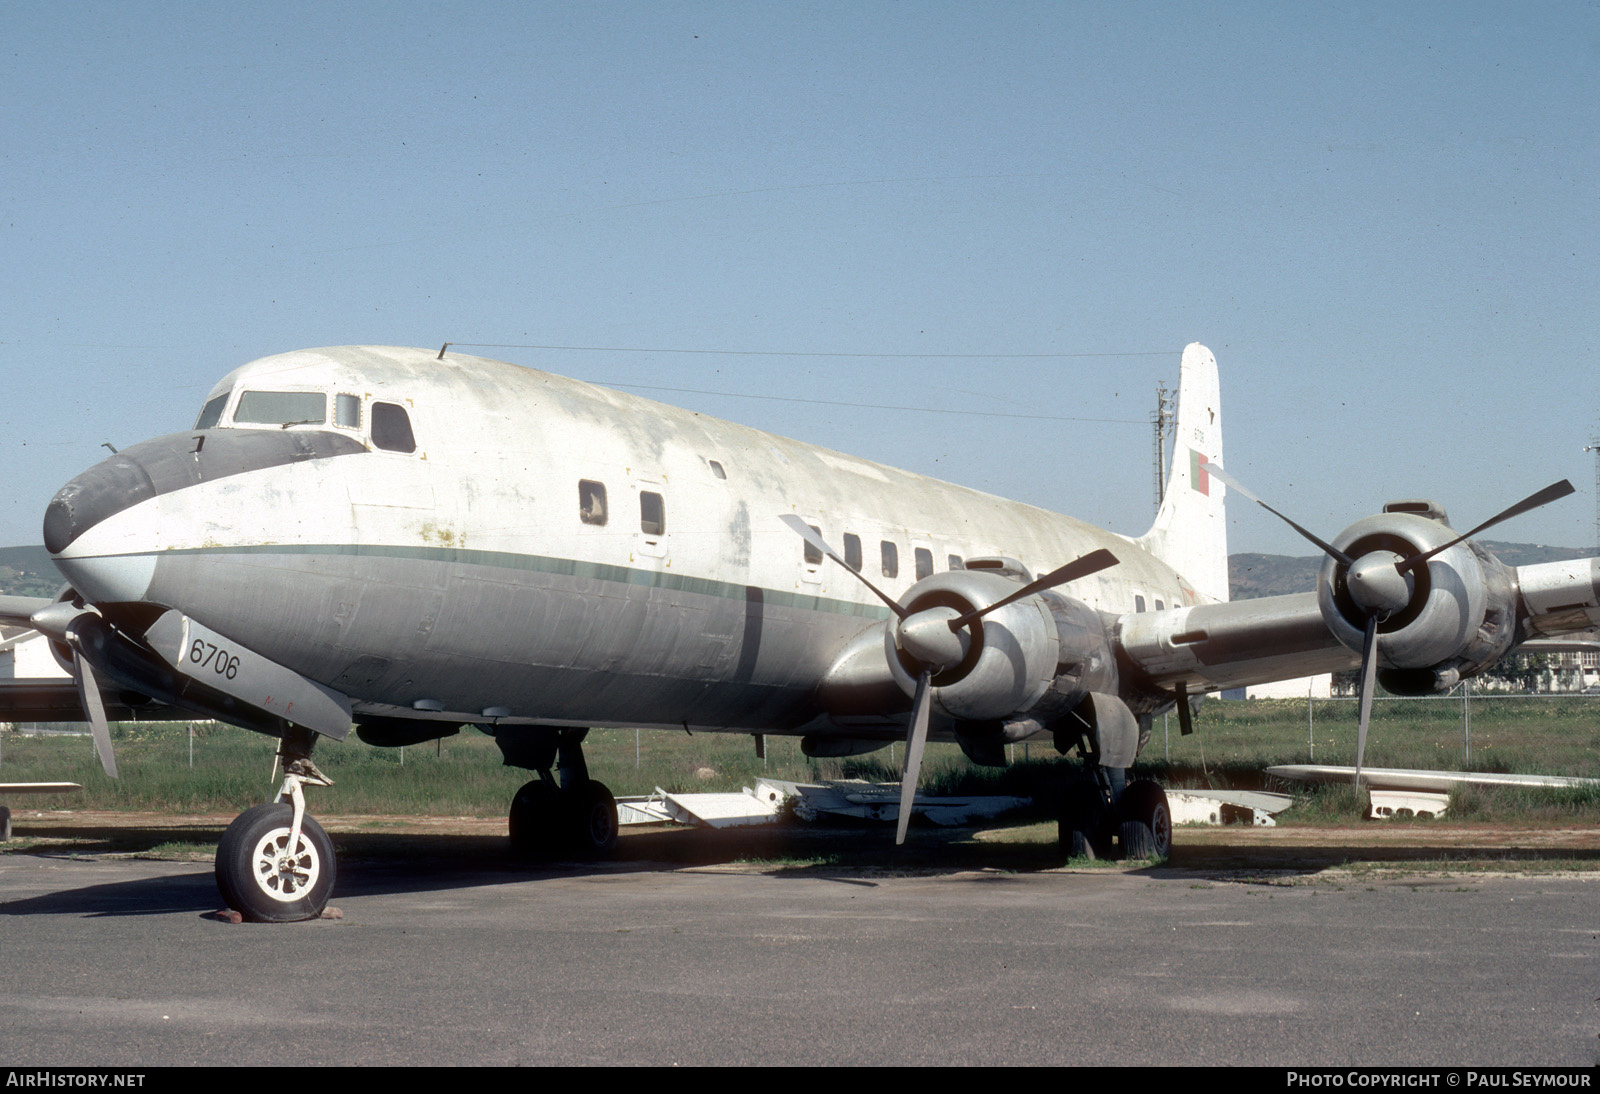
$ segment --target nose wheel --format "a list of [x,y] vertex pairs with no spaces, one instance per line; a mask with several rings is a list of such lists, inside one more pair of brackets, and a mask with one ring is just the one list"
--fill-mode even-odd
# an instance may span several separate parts
[[336,856],[330,839],[317,821],[306,813],[302,785],[332,785],[310,760],[310,735],[290,731],[279,754],[285,759],[285,777],[276,801],[248,809],[231,823],[220,840],[215,863],[215,878],[226,905],[253,922],[279,923],[318,918],[326,907],[336,878]]
[[313,817],[304,816],[296,826],[293,805],[275,802],[252,807],[233,821],[220,841],[216,861],[216,882],[226,904],[252,922],[282,923],[317,918],[323,912],[332,890],[336,873],[336,857],[329,837]]

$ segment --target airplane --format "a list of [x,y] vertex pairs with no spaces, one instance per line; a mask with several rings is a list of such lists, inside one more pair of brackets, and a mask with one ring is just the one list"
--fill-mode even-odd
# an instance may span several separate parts
[[[582,742],[592,726],[798,736],[808,756],[847,756],[907,741],[897,842],[903,840],[926,740],[954,741],[977,763],[1004,764],[1006,744],[1039,738],[1082,760],[1059,805],[1063,853],[1142,857],[1171,849],[1171,816],[1159,785],[1127,776],[1158,712],[1175,709],[1186,733],[1203,692],[1361,666],[1363,748],[1374,680],[1405,694],[1442,690],[1492,664],[1519,642],[1600,622],[1600,559],[1508,568],[1427,502],[1397,502],[1326,541],[1293,524],[1326,554],[1316,591],[1229,604],[1224,498],[1227,493],[1216,358],[1198,342],[1183,349],[1174,451],[1164,499],[1148,532],[1128,538],[1055,513],[590,384],[459,352],[440,351],[364,345],[267,356],[226,374],[207,395],[194,428],[132,445],[80,474],[59,490],[44,514],[43,542],[68,584],[54,600],[0,597],[0,619],[44,632],[71,681],[14,685],[3,704],[42,718],[71,707],[104,735],[107,712],[161,705],[279,737],[285,778],[274,800],[242,812],[220,840],[215,873],[225,902],[251,920],[282,922],[319,916],[336,881],[334,848],[305,805],[304,788],[328,784],[311,757],[321,737],[399,747],[476,727],[496,739],[506,764],[536,772],[510,804],[513,845],[603,856],[616,844],[616,803],[587,773]],[[1558,483],[1473,529],[1474,534],[1573,489]]]

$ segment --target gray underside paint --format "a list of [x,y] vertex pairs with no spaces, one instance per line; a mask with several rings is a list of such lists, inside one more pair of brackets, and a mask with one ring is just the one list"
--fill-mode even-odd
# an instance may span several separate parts
[[221,632],[248,627],[257,652],[357,700],[403,707],[423,699],[469,716],[490,708],[507,708],[509,720],[594,725],[687,725],[691,728],[799,732],[821,716],[817,684],[848,640],[888,616],[880,607],[658,572],[545,557],[445,548],[311,545],[171,551],[160,554],[148,598],[157,603],[180,601],[186,613]]

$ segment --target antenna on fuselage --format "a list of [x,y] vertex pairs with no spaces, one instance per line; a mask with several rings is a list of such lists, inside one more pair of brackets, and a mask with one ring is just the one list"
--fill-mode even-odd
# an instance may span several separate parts
[[448,347],[453,343],[446,341],[443,344],[435,360],[442,360]]

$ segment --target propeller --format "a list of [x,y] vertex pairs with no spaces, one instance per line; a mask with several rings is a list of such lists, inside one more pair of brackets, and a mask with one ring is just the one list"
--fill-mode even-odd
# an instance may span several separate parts
[[1357,753],[1354,780],[1359,788],[1376,679],[1378,625],[1409,606],[1415,591],[1415,574],[1434,557],[1500,523],[1576,492],[1570,482],[1564,479],[1534,493],[1445,544],[1404,557],[1388,550],[1374,550],[1356,559],[1329,544],[1259,498],[1216,464],[1207,464],[1207,472],[1278,517],[1345,568],[1345,585],[1351,600],[1365,617],[1362,651]]
[[818,531],[794,514],[782,514],[779,519],[811,545],[846,569],[889,607],[897,619],[896,645],[921,665],[915,691],[902,778],[896,845],[902,845],[906,838],[930,723],[933,694],[932,679],[937,672],[960,662],[968,647],[960,632],[989,614],[1017,601],[1118,564],[1118,560],[1109,550],[1099,549],[1063,565],[984,608],[962,613],[949,606],[936,606],[913,613],[880,589],[830,547]]
[[85,654],[85,648],[89,643],[82,632],[83,626],[88,619],[98,619],[97,613],[67,601],[59,601],[33,613],[29,621],[41,633],[65,643],[72,652],[74,682],[77,686],[81,703],[90,723],[92,736],[101,765],[108,777],[117,778],[118,774],[101,686],[91,662]]

